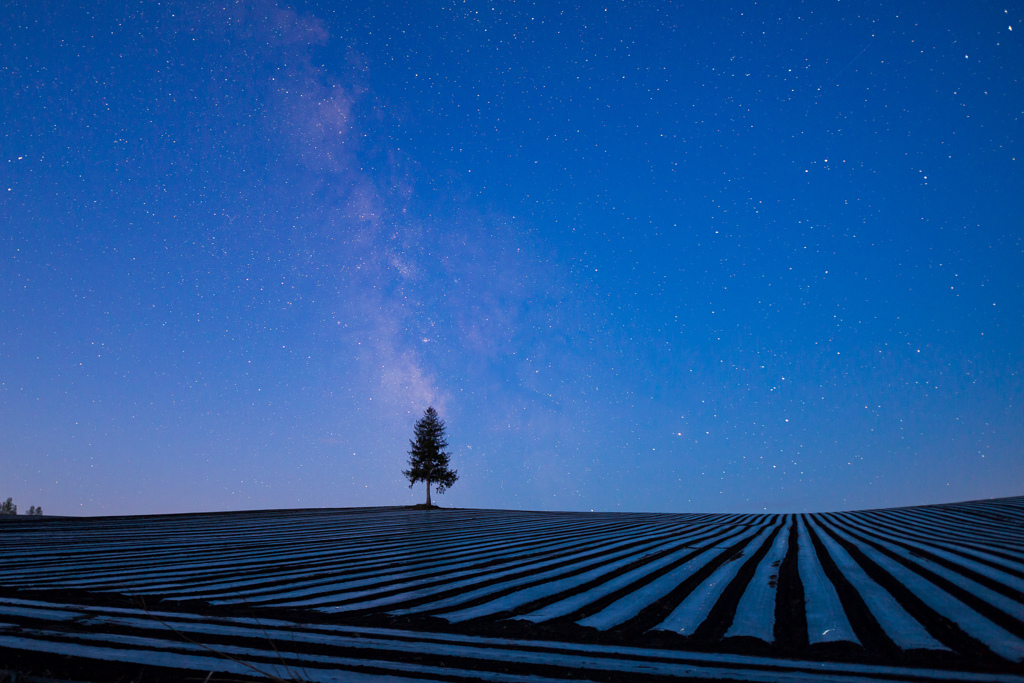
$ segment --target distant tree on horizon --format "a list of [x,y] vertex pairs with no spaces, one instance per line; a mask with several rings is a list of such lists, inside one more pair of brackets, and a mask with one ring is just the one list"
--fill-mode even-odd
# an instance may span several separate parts
[[0,515],[17,515],[17,506],[13,502],[13,500],[10,496],[6,501],[0,504]]
[[41,506],[37,507],[33,505],[29,509],[27,513],[30,516],[42,516],[43,512]]
[[447,451],[448,445],[445,435],[446,426],[433,407],[428,407],[423,416],[414,426],[415,439],[410,441],[411,446],[408,470],[403,470],[403,474],[410,480],[410,489],[416,482],[425,481],[427,490],[426,499],[427,507],[431,506],[430,486],[435,485],[438,494],[442,494],[458,480],[457,471],[448,469],[450,455]]

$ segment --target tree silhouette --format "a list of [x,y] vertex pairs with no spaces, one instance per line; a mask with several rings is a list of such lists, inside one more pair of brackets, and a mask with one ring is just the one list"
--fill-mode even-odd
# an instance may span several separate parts
[[445,424],[432,407],[428,407],[421,419],[417,421],[414,427],[415,440],[410,440],[411,446],[408,470],[403,470],[403,474],[410,480],[410,488],[419,481],[426,482],[427,490],[426,505],[431,506],[430,488],[432,484],[436,486],[437,494],[442,494],[458,480],[457,471],[449,470],[449,461],[448,444],[445,437]]

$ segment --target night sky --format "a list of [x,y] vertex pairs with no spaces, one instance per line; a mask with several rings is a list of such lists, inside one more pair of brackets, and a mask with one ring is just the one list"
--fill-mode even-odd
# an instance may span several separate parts
[[0,22],[0,497],[53,514],[116,514],[419,503],[426,495],[402,478],[414,422],[432,404],[446,421],[458,483],[434,502],[459,507],[625,511],[816,511],[911,505],[1020,494],[1024,480],[1024,6],[983,2],[449,2],[45,2],[14,0]]

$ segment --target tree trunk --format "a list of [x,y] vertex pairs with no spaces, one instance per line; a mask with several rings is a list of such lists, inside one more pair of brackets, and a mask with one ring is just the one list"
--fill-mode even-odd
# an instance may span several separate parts
[[426,483],[427,492],[426,503],[427,507],[431,507],[430,487],[431,483],[428,479]]

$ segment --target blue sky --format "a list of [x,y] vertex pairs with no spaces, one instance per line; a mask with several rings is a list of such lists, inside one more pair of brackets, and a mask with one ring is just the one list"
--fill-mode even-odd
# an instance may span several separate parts
[[110,10],[69,2],[60,10],[16,2],[0,44],[0,494],[56,514],[117,514],[231,509],[409,504],[425,497],[401,479],[413,424],[429,404],[445,418],[460,482],[436,501],[449,506],[571,510],[796,511],[895,506],[1019,494],[1024,471],[1021,114],[1022,12],[1013,5],[844,2],[764,3],[286,3],[252,0],[198,10],[190,3],[123,3]]

